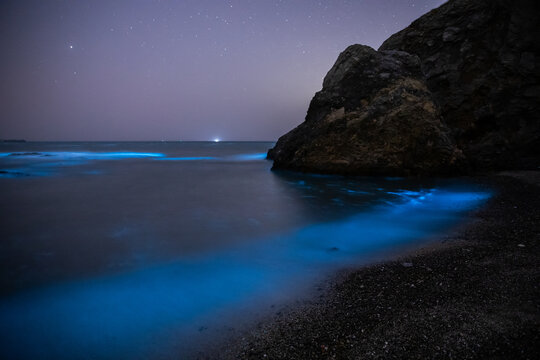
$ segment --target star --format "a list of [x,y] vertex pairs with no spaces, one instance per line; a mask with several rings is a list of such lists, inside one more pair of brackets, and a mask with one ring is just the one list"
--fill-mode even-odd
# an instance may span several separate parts
[[72,49],[73,49],[73,45],[69,45],[69,48]]

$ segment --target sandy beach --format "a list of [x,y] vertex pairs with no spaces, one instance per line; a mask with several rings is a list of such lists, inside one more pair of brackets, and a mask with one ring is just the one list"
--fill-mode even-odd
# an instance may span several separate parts
[[494,191],[494,195],[487,205],[471,213],[468,222],[431,245],[406,256],[360,268],[340,272],[324,286],[319,297],[278,311],[268,320],[261,323],[214,353],[199,354],[199,358],[248,359],[422,359],[430,358],[454,359],[533,359],[538,355],[539,333],[539,288],[540,280],[538,243],[540,239],[540,172],[511,172],[476,177],[470,179]]

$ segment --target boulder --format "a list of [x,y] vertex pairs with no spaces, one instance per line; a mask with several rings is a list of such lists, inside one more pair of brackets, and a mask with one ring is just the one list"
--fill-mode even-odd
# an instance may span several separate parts
[[540,148],[540,117],[539,113],[540,95],[540,28],[538,18],[540,8],[536,0],[456,0],[448,2],[418,19],[405,29],[392,36],[378,50],[399,50],[418,55],[427,85],[443,115],[445,123],[449,126],[458,145],[464,152],[472,169],[538,168]]
[[323,88],[312,100],[304,123],[279,139],[274,149],[269,152],[269,157],[273,159],[275,168],[279,168],[321,173],[380,175],[401,175],[450,173],[458,169],[463,159],[462,153],[453,142],[448,128],[444,125],[438,108],[425,84],[418,57],[401,51],[377,51],[367,46],[353,45],[340,54],[335,64],[324,79]]
[[274,159],[274,168],[327,173],[393,175],[447,175],[473,171],[523,168],[536,169],[540,166],[540,28],[538,24],[539,5],[534,0],[451,0],[421,17],[405,29],[392,36],[376,51],[366,46],[354,45],[345,50],[325,77],[322,90],[316,93],[309,107],[305,122],[279,139],[274,148],[269,151],[269,158]]

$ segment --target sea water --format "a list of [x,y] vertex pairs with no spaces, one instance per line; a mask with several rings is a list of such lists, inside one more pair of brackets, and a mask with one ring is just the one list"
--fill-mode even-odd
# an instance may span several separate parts
[[348,266],[356,266],[424,242],[459,223],[468,211],[481,205],[491,194],[461,180],[342,177],[271,171],[271,162],[264,158],[272,142],[139,142],[59,143],[0,143],[0,285],[0,357],[5,359],[140,358],[178,358],[189,357],[229,336],[279,306],[299,299],[333,271]]

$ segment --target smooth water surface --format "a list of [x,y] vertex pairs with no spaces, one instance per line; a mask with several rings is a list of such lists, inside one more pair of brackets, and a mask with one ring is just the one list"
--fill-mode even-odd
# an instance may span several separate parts
[[482,204],[490,194],[464,182],[435,180],[414,181],[394,178],[352,178],[273,172],[264,154],[273,143],[144,142],[138,143],[30,143],[0,144],[0,207],[2,240],[0,244],[0,357],[8,359],[133,358],[175,358],[189,356],[279,304],[297,299],[333,269],[360,263],[423,241],[457,224],[467,211]]

